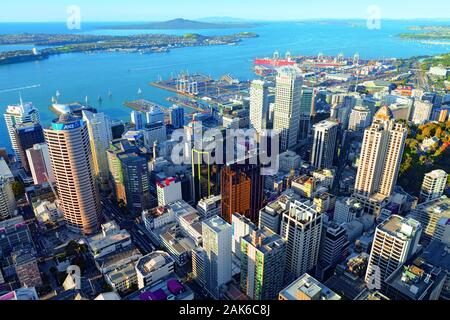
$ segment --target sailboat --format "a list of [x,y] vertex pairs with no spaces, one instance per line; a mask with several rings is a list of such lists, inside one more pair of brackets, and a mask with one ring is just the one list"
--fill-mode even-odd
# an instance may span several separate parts
[[103,101],[101,96],[99,94],[98,98],[98,102],[101,103]]
[[108,97],[112,97],[112,92],[110,89],[108,92]]
[[86,106],[87,105],[89,101],[88,96],[86,96],[85,99]]
[[142,94],[142,92],[141,88],[139,88],[137,94],[140,95]]

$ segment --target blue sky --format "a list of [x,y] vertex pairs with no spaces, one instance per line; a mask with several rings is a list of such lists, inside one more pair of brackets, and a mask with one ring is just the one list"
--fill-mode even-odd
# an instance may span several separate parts
[[324,0],[73,0],[69,1],[65,0],[2,0],[0,6],[0,22],[29,21],[49,22],[54,21],[65,21],[67,16],[66,10],[69,5],[76,5],[80,7],[83,21],[146,21],[165,20],[180,17],[191,19],[215,16],[225,16],[260,20],[281,20],[327,18],[358,18],[365,19],[369,16],[367,10],[370,5],[378,5],[381,10],[381,17],[388,19],[435,18],[450,18],[450,1],[446,0]]

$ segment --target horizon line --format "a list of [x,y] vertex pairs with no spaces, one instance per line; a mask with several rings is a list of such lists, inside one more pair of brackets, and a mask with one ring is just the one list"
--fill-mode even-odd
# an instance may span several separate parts
[[[160,20],[94,20],[88,19],[83,21],[89,23],[110,23],[119,22],[138,23],[165,22],[180,19],[215,24],[219,23],[238,24],[242,24],[248,22],[289,22],[312,21],[316,21],[320,20],[325,21],[343,21],[347,20],[360,21],[365,21],[368,19],[359,17],[335,18],[323,18],[319,17],[305,18],[279,19],[262,19],[242,18],[228,17],[234,19],[240,19],[243,21],[227,21],[226,17],[222,22],[218,18],[216,22],[205,22],[199,20],[207,19],[210,17],[194,18],[184,18],[177,17]],[[430,20],[443,20],[450,21],[450,17],[437,17],[431,18],[415,17],[407,18],[393,17],[389,18],[382,18],[381,21],[397,21]],[[29,20],[25,21],[19,20],[7,20],[3,21],[0,21],[0,24],[7,23],[66,23],[66,20],[52,20],[48,21],[38,20]]]

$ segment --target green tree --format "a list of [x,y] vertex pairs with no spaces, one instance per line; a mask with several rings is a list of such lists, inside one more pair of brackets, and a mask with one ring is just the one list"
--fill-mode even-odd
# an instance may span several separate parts
[[25,192],[25,187],[23,183],[19,181],[14,181],[12,184],[12,188],[14,195],[16,199],[19,199],[24,196]]

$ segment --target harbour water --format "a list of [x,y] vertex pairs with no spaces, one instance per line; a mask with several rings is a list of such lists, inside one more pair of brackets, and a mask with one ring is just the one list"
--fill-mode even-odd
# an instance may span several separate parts
[[[198,33],[208,35],[229,34],[244,31],[250,31],[259,34],[259,38],[243,40],[239,45],[231,46],[192,47],[172,50],[168,53],[149,54],[127,53],[101,53],[89,54],[81,53],[53,56],[46,60],[9,65],[0,66],[0,110],[2,115],[8,104],[18,103],[20,91],[25,102],[29,101],[39,108],[44,125],[48,124],[55,116],[48,108],[57,89],[60,93],[59,102],[65,103],[78,101],[83,102],[87,95],[92,106],[116,119],[128,120],[130,110],[122,105],[126,100],[145,99],[167,106],[171,105],[165,99],[173,94],[147,85],[152,81],[165,77],[175,76],[181,71],[192,73],[199,72],[216,78],[228,73],[242,80],[255,78],[252,68],[252,58],[271,56],[276,49],[282,54],[288,50],[294,55],[315,55],[322,51],[325,55],[336,55],[342,52],[348,57],[358,52],[363,59],[396,57],[401,58],[422,55],[431,55],[450,52],[450,45],[443,43],[434,44],[403,40],[395,36],[406,31],[409,26],[439,24],[443,22],[422,21],[383,21],[381,30],[371,30],[367,28],[365,21],[346,21],[290,22],[268,23],[244,30],[234,29],[206,30],[97,30],[98,24],[82,25],[83,29],[77,32],[92,34],[126,35],[140,33],[162,33],[175,34]],[[76,32],[67,30],[64,24],[0,24],[0,33],[36,33],[40,32],[53,33]],[[0,119],[0,146],[10,146],[4,121]],[[15,49],[29,49],[33,46],[0,46],[0,51]],[[99,96],[103,97],[101,105],[97,100]],[[142,88],[142,94],[138,94],[138,88]]]

